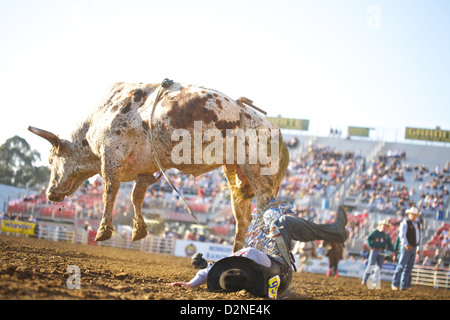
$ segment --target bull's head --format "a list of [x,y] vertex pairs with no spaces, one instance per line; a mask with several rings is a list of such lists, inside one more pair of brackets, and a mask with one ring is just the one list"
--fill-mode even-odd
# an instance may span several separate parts
[[84,181],[98,172],[89,157],[93,153],[84,151],[82,147],[78,146],[67,140],[61,139],[56,135],[50,132],[29,126],[28,130],[49,141],[52,145],[49,155],[49,162],[51,173],[49,184],[46,193],[48,200],[58,202],[63,201],[65,197],[75,192]]

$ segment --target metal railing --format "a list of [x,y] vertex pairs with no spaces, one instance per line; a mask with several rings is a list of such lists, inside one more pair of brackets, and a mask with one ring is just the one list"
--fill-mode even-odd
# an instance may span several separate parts
[[412,271],[412,279],[411,284],[415,285],[430,286],[437,288],[443,288],[448,289],[450,286],[449,279],[450,281],[450,269],[446,268],[441,268],[421,266],[415,266]]
[[128,249],[137,250],[149,253],[162,254],[166,254],[173,255],[175,248],[175,239],[171,238],[164,238],[152,235],[148,235],[144,239],[136,241],[132,241],[130,237],[114,233],[111,239],[102,242],[98,242],[98,245],[101,246],[114,247]]
[[[75,225],[56,223],[45,223],[41,222],[36,224],[34,235],[30,236],[42,239],[71,243],[75,243],[87,245],[96,245],[100,246],[122,248],[127,249],[138,250],[149,253],[160,254],[166,254],[173,255],[175,250],[175,239],[171,238],[164,238],[149,234],[144,239],[136,241],[132,241],[129,235],[122,234],[115,232],[109,240],[102,242],[94,242],[95,231],[77,230]],[[0,230],[0,234],[5,234],[18,236],[22,236],[23,234],[19,232],[6,232]]]

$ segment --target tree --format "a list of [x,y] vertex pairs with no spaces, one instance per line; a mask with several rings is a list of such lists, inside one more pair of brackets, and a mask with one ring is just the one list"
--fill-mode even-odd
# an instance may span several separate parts
[[36,161],[40,160],[40,153],[35,150],[31,150],[30,146],[25,139],[18,136],[11,137],[4,144],[0,146],[0,183],[20,187],[30,187],[30,188],[43,186],[47,183],[50,172],[49,168],[44,166],[36,167],[34,165]]

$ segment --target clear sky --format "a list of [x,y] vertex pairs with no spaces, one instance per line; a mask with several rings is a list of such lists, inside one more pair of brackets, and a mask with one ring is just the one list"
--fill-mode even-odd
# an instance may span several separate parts
[[173,0],[169,1],[57,0],[0,0],[0,144],[13,135],[24,137],[45,159],[51,144],[27,131],[30,124],[67,138],[74,124],[92,110],[111,84],[118,81],[131,82],[159,83],[166,77],[178,82],[197,84],[216,89],[234,98],[245,96],[253,100],[255,105],[267,111],[270,116],[310,119],[310,134],[326,135],[331,127],[340,129],[345,133],[348,125],[377,128],[378,132],[395,132],[402,138],[406,126],[433,129],[437,126],[450,131],[450,0],[238,0]]

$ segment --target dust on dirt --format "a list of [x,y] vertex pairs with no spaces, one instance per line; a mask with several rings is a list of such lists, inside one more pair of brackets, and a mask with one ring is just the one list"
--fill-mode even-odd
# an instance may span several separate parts
[[[179,281],[188,281],[197,273],[190,263],[190,259],[166,255],[145,253],[145,252],[100,246],[92,246],[31,238],[0,235],[0,299],[5,300],[154,300],[265,300],[253,296],[244,291],[233,293],[214,293],[208,292],[205,285],[195,288],[171,287],[168,283]],[[414,287],[408,291],[391,291],[389,282],[381,282],[381,289],[370,290],[361,284],[359,279],[344,277],[334,278],[319,274],[305,273],[295,273],[289,290],[279,298],[287,300],[448,300],[450,296],[448,290],[421,286]],[[71,274],[67,272],[70,266],[80,267],[80,289],[68,289],[67,281]]]

